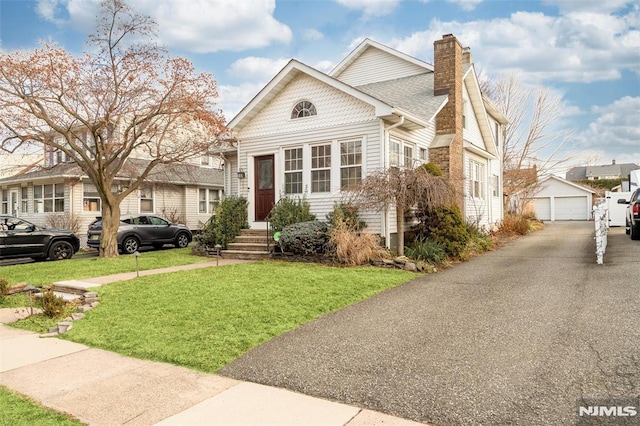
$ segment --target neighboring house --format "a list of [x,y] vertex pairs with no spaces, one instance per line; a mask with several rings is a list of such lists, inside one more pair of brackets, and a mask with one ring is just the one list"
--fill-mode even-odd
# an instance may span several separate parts
[[[502,186],[502,127],[508,122],[481,93],[469,48],[465,50],[454,36],[447,35],[434,43],[434,66],[366,38],[328,74],[292,59],[228,124],[238,144],[237,157],[230,159],[234,174],[242,177],[231,181],[231,193],[247,197],[249,204],[249,220],[252,228],[265,228],[266,218],[275,202],[282,197],[306,197],[317,217],[322,220],[343,197],[344,191],[373,171],[396,167],[415,167],[427,161],[436,162],[457,190],[460,204],[467,219],[486,226],[500,221],[503,215]],[[361,213],[371,232],[382,234],[388,245],[396,232],[395,208],[380,212],[368,211]]]
[[[77,216],[79,223],[78,235],[84,246],[88,224],[101,214],[101,200],[95,187],[78,166],[60,157],[46,160],[48,167],[42,167],[17,175],[0,179],[0,188],[1,198],[0,213],[18,216],[40,225],[46,225],[48,216],[52,214],[67,214]],[[156,214],[171,220],[179,220],[194,230],[209,219],[224,192],[224,170],[218,153],[210,156],[204,156],[194,164],[162,165],[156,167],[144,185],[127,197],[120,205],[122,215],[136,215],[142,213]],[[130,172],[140,169],[146,160],[131,159],[125,168]],[[114,184],[113,191],[122,190],[128,183],[124,178]]]
[[534,205],[536,217],[541,220],[555,221],[558,220],[589,220],[591,217],[594,191],[556,176],[549,176],[539,182],[538,186],[538,190],[532,199]]
[[637,164],[631,163],[616,164],[614,159],[610,165],[585,166],[575,167],[571,168],[566,174],[566,179],[570,181],[592,180],[611,179],[628,179],[629,175],[631,171],[640,169],[640,168]]
[[41,164],[43,160],[42,155],[30,153],[31,154],[17,153],[11,153],[0,151],[0,178],[2,178],[26,172],[39,164]]

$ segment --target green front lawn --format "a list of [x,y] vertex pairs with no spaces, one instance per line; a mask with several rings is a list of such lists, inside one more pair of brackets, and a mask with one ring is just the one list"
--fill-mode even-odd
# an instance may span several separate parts
[[[44,261],[25,264],[5,266],[0,267],[0,278],[5,278],[11,284],[25,282],[35,285],[50,284],[57,281],[88,278],[136,271],[135,257],[130,255],[122,255],[116,258],[108,259],[95,257],[91,258],[73,258],[69,260],[57,261]],[[191,255],[191,248],[182,249],[167,249],[142,252],[139,259],[139,270],[152,269],[203,262],[210,260],[203,257]]]
[[[98,291],[101,298],[101,304],[81,320],[63,338],[133,357],[171,363],[206,372],[212,373],[254,347],[314,319],[411,280],[417,275],[408,272],[367,267],[357,268],[339,268],[310,264],[265,261],[257,263],[244,264],[142,277],[101,287]],[[29,327],[29,320],[16,324],[20,327]]]
[[73,420],[68,417],[53,410],[43,407],[4,388],[0,387],[0,425],[5,426],[22,426],[33,425],[44,426],[48,425],[55,426],[76,426],[84,424],[76,420]]

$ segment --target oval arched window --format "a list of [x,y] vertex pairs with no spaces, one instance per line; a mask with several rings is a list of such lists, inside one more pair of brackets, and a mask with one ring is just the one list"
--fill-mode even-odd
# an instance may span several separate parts
[[301,101],[294,107],[291,113],[291,119],[306,117],[317,115],[316,109],[314,105],[308,101]]

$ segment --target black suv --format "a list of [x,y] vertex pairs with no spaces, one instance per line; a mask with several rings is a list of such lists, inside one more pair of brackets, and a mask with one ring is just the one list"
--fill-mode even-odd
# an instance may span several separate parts
[[39,227],[32,223],[16,217],[0,215],[0,260],[14,258],[21,258],[30,257],[36,259],[62,260],[71,258],[80,248],[80,240],[71,230],[49,229]]
[[630,235],[632,240],[640,240],[640,188],[637,188],[632,194],[629,201],[621,200],[618,201],[619,204],[628,204],[626,211],[626,233]]

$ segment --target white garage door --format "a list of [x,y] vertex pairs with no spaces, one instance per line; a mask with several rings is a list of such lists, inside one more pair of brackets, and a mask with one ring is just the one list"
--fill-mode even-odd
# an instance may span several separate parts
[[588,220],[587,203],[587,197],[555,197],[554,202],[555,220]]
[[536,198],[535,201],[535,213],[537,218],[541,220],[551,220],[550,198]]

